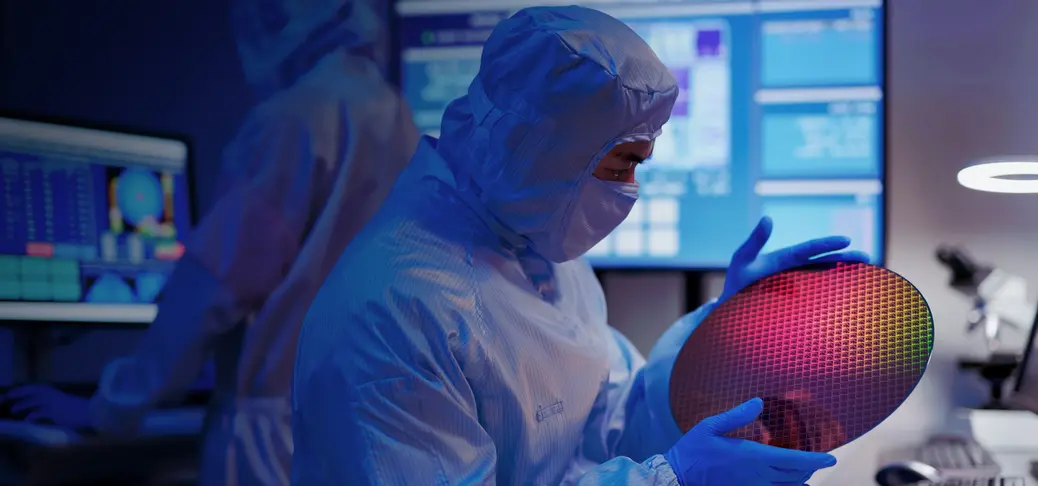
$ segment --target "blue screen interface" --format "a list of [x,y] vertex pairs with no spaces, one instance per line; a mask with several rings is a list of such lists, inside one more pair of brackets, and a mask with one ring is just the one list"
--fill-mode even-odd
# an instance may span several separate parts
[[167,278],[183,252],[182,241],[191,224],[189,197],[185,172],[188,154],[185,142],[7,118],[0,118],[0,229],[0,319],[90,320],[91,313],[112,320],[149,321]]
[[[641,35],[678,79],[682,93],[650,159],[638,169],[640,199],[625,222],[585,256],[598,268],[721,269],[763,215],[772,217],[776,226],[765,251],[819,237],[839,234],[853,238],[852,248],[869,254],[874,263],[883,263],[884,222],[883,7],[882,0],[799,0],[691,2],[687,1],[583,2],[581,3],[621,19]],[[447,103],[464,94],[478,71],[482,45],[495,25],[520,9],[538,4],[528,1],[403,0],[396,7],[401,20],[401,88],[421,131],[436,137]]]

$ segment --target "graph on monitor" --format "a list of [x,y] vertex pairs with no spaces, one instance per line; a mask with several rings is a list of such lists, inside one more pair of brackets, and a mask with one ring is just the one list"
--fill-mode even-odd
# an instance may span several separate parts
[[21,119],[0,117],[0,185],[5,193],[0,205],[0,320],[118,322],[147,323],[153,320],[165,281],[183,251],[183,240],[191,222],[187,175],[188,146],[183,141]]

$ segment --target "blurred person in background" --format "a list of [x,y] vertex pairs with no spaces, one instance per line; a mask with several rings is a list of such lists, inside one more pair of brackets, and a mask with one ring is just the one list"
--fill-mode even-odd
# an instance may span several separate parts
[[220,198],[191,235],[185,253],[166,286],[157,317],[133,353],[110,364],[103,373],[97,393],[91,400],[70,396],[44,384],[13,389],[3,397],[15,413],[26,414],[29,420],[126,436],[140,432],[146,413],[165,403],[176,402],[187,391],[211,357],[216,363],[215,393],[206,419],[201,484],[287,485],[293,450],[289,396],[299,329],[308,306],[341,252],[377,210],[417,146],[419,135],[409,108],[383,77],[387,38],[384,0],[235,0],[232,13],[239,52],[247,79],[261,97],[226,150],[219,180]]

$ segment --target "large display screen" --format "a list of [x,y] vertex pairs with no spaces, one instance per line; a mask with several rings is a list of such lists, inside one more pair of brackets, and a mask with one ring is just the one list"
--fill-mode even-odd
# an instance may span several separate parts
[[0,117],[0,234],[0,320],[85,321],[96,322],[151,323],[156,313],[156,305],[167,278],[183,251],[182,241],[191,224],[187,171],[188,146],[182,141]]
[[[870,254],[873,264],[884,262],[884,6],[881,0],[800,0],[699,2],[631,0],[624,2],[582,2],[625,21],[646,40],[678,79],[683,92],[650,160],[639,168],[640,199],[626,221],[586,256],[597,268],[721,269],[763,214],[774,218],[774,232],[765,251],[821,236],[837,234],[852,237],[853,248]],[[404,0],[396,5],[401,25],[401,86],[421,130],[436,137],[444,108],[452,100],[464,94],[479,68],[481,47],[495,25],[521,8],[545,3],[528,1]]]

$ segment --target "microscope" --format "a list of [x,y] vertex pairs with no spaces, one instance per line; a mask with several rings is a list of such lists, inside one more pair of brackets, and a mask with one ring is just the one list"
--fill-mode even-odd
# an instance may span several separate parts
[[986,359],[964,358],[959,361],[960,368],[976,370],[991,386],[991,400],[981,408],[986,409],[1007,409],[1002,400],[1002,392],[1005,384],[1013,374],[1020,360],[1020,350],[1006,350],[1003,339],[1006,329],[1022,335],[1031,327],[1035,312],[1035,304],[1029,301],[1027,283],[1025,279],[997,268],[978,264],[961,249],[942,245],[936,252],[936,258],[951,271],[950,287],[971,300],[972,306],[967,318],[967,332],[972,333],[982,328],[989,355]]
[[1029,302],[1027,281],[1021,277],[990,266],[979,265],[961,249],[950,247],[940,247],[937,251],[937,257],[952,273],[949,285],[954,289],[972,301],[972,307],[967,319],[969,333],[982,328],[989,352],[997,354],[1004,351],[1002,344],[1003,331],[1007,328],[1022,335],[1029,330],[1035,315],[1035,303]]

